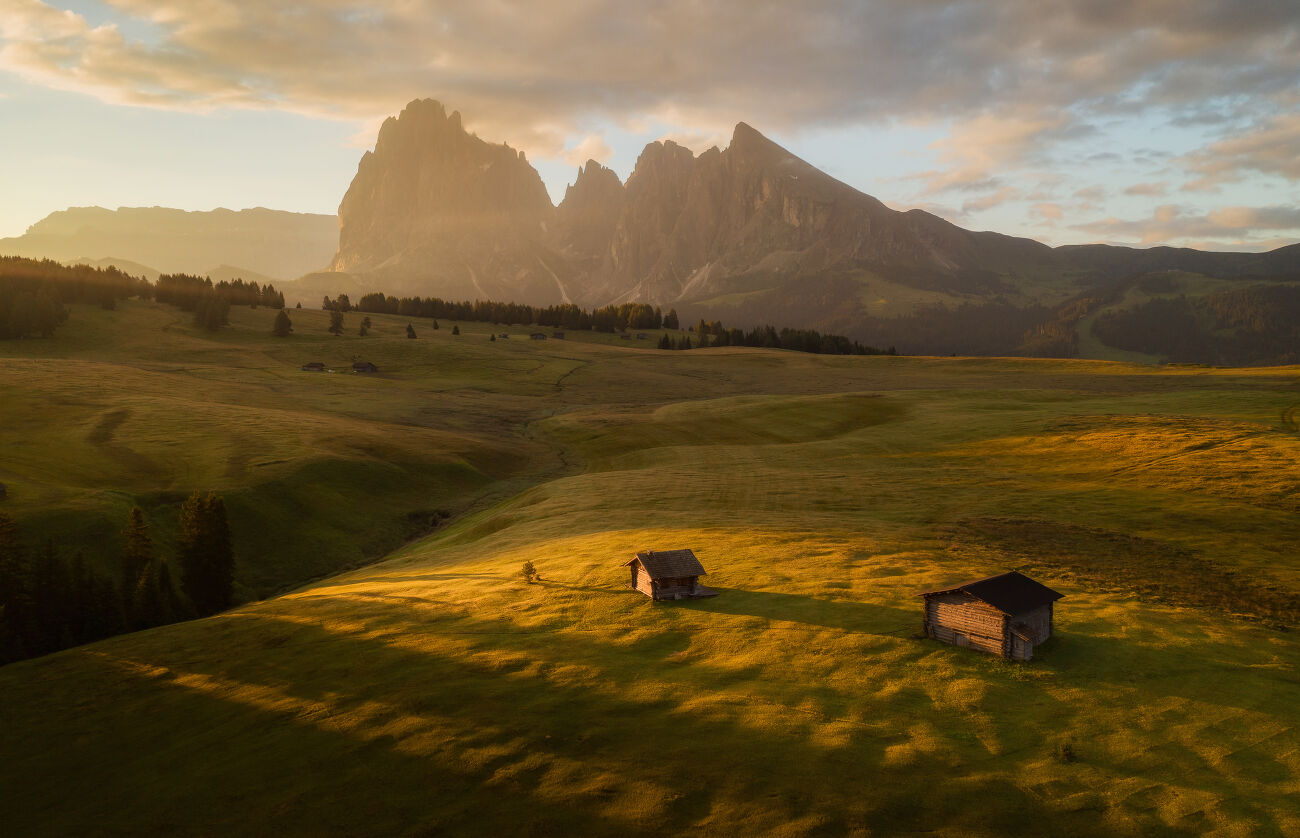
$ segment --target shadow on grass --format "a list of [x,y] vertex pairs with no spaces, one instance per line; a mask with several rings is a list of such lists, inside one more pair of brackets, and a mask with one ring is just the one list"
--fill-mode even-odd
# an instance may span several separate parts
[[[134,699],[152,710],[150,748],[133,747],[125,729],[110,734],[108,746],[133,753],[125,778],[108,782],[107,796],[127,793],[132,772],[166,772],[170,780],[131,797],[134,823],[176,834],[445,834],[616,835],[671,834],[707,824],[724,833],[764,832],[800,822],[806,834],[949,829],[978,833],[1048,834],[1053,812],[1032,795],[993,778],[972,776],[956,755],[934,755],[924,768],[966,776],[940,794],[909,771],[882,771],[884,746],[869,729],[860,730],[849,747],[820,744],[809,721],[795,713],[781,724],[746,723],[748,702],[726,712],[686,713],[680,701],[709,688],[708,666],[694,691],[686,673],[673,691],[635,689],[651,658],[647,651],[570,635],[541,646],[531,637],[500,637],[504,621],[468,619],[465,628],[493,635],[496,656],[401,648],[378,638],[297,623],[288,629],[292,641],[260,656],[177,662],[104,657],[104,677],[134,682]],[[87,826],[106,814],[98,797],[81,795],[52,819],[64,828]],[[574,667],[606,664],[600,687],[567,676]],[[309,650],[319,665],[303,668],[300,656]],[[177,740],[194,755],[187,759],[174,750]],[[284,678],[290,661],[298,663],[293,680]]]
[[903,635],[919,630],[922,617],[920,610],[912,611],[890,606],[858,602],[821,599],[806,595],[764,591],[752,591],[730,588],[718,588],[718,597],[672,603],[672,607],[681,607],[696,611],[757,617],[775,621],[785,621],[861,633]]

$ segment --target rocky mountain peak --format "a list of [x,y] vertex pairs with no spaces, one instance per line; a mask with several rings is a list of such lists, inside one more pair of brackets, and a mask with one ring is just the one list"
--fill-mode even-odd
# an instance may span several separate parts
[[373,152],[365,154],[339,209],[339,248],[332,266],[336,270],[371,271],[444,239],[448,246],[485,236],[505,241],[514,237],[539,235],[555,211],[539,175],[519,152],[504,144],[491,144],[465,132],[459,112],[446,110],[437,100],[427,99],[411,101],[397,117],[384,120]]

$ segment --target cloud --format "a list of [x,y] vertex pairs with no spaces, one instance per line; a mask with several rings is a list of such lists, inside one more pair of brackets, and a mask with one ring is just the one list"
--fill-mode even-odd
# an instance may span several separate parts
[[1166,194],[1167,190],[1166,184],[1161,182],[1142,182],[1130,186],[1123,190],[1124,195],[1137,196],[1158,197]]
[[1150,218],[1130,220],[1111,217],[1097,221],[1076,225],[1072,229],[1114,240],[1146,245],[1180,242],[1218,249],[1276,242],[1291,243],[1295,237],[1260,237],[1261,232],[1293,232],[1300,237],[1300,206],[1245,207],[1241,206],[1224,207],[1203,214],[1177,205],[1167,204],[1156,207]]
[[1040,226],[1054,227],[1056,221],[1059,221],[1063,216],[1063,208],[1059,204],[1047,202],[1034,204],[1030,208],[1030,217],[1037,220]]
[[590,159],[603,164],[611,158],[613,151],[601,135],[592,133],[586,136],[575,146],[564,151],[564,160],[574,166],[584,166]]
[[[0,66],[39,84],[85,93],[113,103],[179,109],[270,108],[348,120],[369,120],[396,112],[410,99],[431,95],[460,110],[473,128],[539,154],[560,155],[593,114],[616,122],[640,119],[724,136],[739,118],[786,134],[805,128],[905,119],[952,124],[952,139],[939,147],[947,172],[932,177],[931,190],[982,180],[990,169],[1040,154],[1054,143],[1077,140],[1100,114],[1163,106],[1174,119],[1206,119],[1208,100],[1232,101],[1232,112],[1257,119],[1300,82],[1300,19],[1289,0],[1154,0],[1137,4],[1101,0],[1045,0],[1029,4],[961,0],[940,4],[890,0],[814,0],[799,4],[754,4],[746,0],[653,0],[633,15],[619,0],[560,0],[544,4],[466,0],[391,0],[359,6],[352,0],[319,0],[289,4],[228,0],[105,0],[122,24],[91,25],[84,17],[38,0],[8,0],[0,24]],[[150,38],[127,37],[147,25]]]
[[968,214],[988,210],[1021,197],[1020,190],[1010,186],[1006,186],[993,193],[965,201],[962,207],[962,214]]
[[1292,111],[1266,120],[1244,133],[1225,138],[1187,156],[1186,160],[1190,169],[1201,175],[1185,185],[1184,189],[1190,191],[1211,190],[1224,183],[1239,180],[1248,172],[1279,176],[1289,181],[1300,180],[1300,112]]

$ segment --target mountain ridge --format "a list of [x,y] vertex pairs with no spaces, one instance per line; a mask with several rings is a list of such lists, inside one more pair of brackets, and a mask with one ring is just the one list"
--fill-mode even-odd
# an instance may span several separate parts
[[214,265],[238,265],[252,272],[280,281],[292,279],[325,266],[337,244],[337,221],[334,216],[258,208],[235,210],[220,208],[209,211],[190,211],[161,207],[120,207],[115,210],[93,206],[59,210],[32,224],[22,236],[0,239],[0,253],[35,258],[48,258],[63,262],[114,260],[135,263],[163,273],[200,273]]
[[[712,147],[697,154],[669,139],[647,143],[625,181],[593,159],[583,164],[558,205],[553,205],[524,154],[466,133],[459,114],[430,99],[416,100],[382,126],[374,151],[366,152],[340,209],[340,245],[331,266],[372,288],[448,298],[490,298],[544,305],[569,301],[587,306],[636,301],[723,317],[742,300],[746,314],[804,326],[825,325],[827,310],[838,311],[837,322],[872,316],[865,299],[885,287],[898,296],[937,295],[954,303],[999,301],[1019,306],[1060,304],[1097,285],[1137,271],[1188,270],[1219,277],[1300,272],[1300,246],[1264,254],[1203,252],[1180,247],[1143,250],[1105,245],[1049,246],[1037,240],[963,228],[921,209],[899,211],[814,167],[743,121],[736,125],[727,148]],[[803,298],[815,287],[826,300],[811,308]]]

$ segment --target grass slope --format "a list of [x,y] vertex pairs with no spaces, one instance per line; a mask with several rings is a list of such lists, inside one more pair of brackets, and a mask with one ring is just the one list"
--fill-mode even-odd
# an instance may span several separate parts
[[[186,362],[184,375],[220,383],[215,404],[274,410],[307,399],[319,421],[381,422],[388,455],[427,448],[424,434],[470,434],[489,415],[499,419],[476,440],[539,450],[529,482],[375,564],[212,618],[108,641],[0,669],[7,734],[0,749],[6,820],[15,834],[657,834],[694,829],[713,834],[1170,835],[1282,835],[1300,832],[1299,642],[1283,625],[1300,591],[1300,536],[1295,527],[1300,439],[1279,417],[1297,398],[1297,370],[1175,370],[1092,362],[820,357],[742,349],[676,353],[572,342],[486,341],[486,331],[466,326],[458,344],[442,336],[420,346],[380,339],[368,353],[385,372],[379,379],[300,378],[280,396],[258,382],[278,365],[342,344],[321,338],[264,347],[265,358],[235,370]],[[1057,607],[1058,636],[1034,663],[1018,666],[917,638],[920,589],[1018,567],[1069,595]],[[638,548],[694,547],[720,597],[658,605],[627,589],[623,562]],[[201,352],[245,357],[252,327],[239,326]],[[401,424],[424,401],[440,406],[438,422]],[[544,582],[527,586],[516,575],[525,559],[536,563]],[[1078,760],[1055,758],[1068,742]]]

